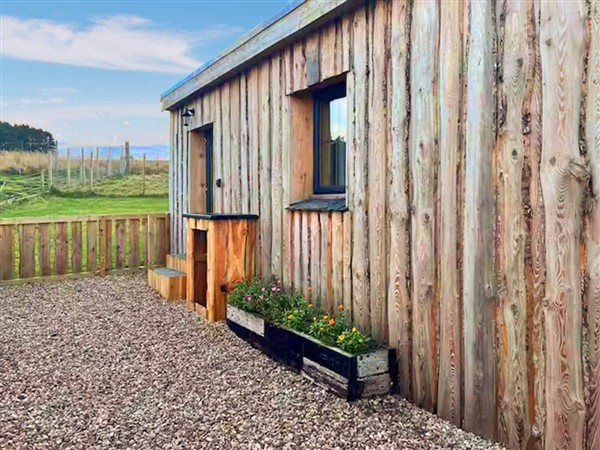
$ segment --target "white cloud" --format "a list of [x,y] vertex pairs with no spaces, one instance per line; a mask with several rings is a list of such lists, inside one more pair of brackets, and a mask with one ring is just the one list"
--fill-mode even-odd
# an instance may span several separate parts
[[192,48],[241,30],[237,28],[224,25],[219,25],[194,33],[186,33],[164,29],[152,21],[136,16],[117,15],[95,19],[88,27],[80,27],[70,23],[63,23],[42,19],[23,19],[12,16],[0,16],[0,22],[2,47],[1,52],[3,56],[21,59],[116,70],[127,70],[170,73],[187,73],[199,66],[201,62],[191,55]]
[[26,105],[36,105],[51,104],[64,103],[67,99],[64,97],[60,97],[38,98],[29,98],[28,97],[20,99],[20,103]]

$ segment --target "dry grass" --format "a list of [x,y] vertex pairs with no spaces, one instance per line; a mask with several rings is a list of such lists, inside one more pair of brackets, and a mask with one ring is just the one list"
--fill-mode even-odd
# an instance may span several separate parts
[[[41,172],[49,167],[50,158],[48,154],[18,151],[9,151],[5,152],[0,152],[0,173],[7,173],[11,174],[18,173],[20,168],[21,174],[32,174]],[[168,160],[146,160],[146,174],[168,173]],[[132,158],[131,165],[131,169],[132,173],[142,173],[142,158]],[[59,157],[55,164],[55,169],[66,169],[68,165],[67,157]],[[74,171],[81,166],[81,160],[79,155],[71,155],[71,167]],[[106,171],[108,164],[108,158],[101,158],[99,162],[101,170]],[[113,158],[112,163],[113,172],[117,172],[119,166],[119,162],[118,158]],[[89,168],[90,160],[88,153],[84,161],[86,168]],[[97,167],[98,161],[94,159],[94,166]]]

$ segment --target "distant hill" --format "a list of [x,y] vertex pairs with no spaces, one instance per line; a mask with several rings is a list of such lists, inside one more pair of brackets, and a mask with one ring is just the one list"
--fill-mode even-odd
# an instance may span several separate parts
[[55,142],[51,133],[41,129],[33,128],[27,125],[12,125],[7,122],[0,122],[0,150],[19,150],[37,152],[47,152],[54,149]]

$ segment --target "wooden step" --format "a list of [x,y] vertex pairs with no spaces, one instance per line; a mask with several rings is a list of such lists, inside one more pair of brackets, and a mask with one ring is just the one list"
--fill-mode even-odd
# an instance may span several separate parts
[[152,287],[164,298],[170,300],[176,300],[185,299],[186,295],[186,273],[166,267],[163,268],[156,268],[148,271],[148,284]]
[[186,265],[187,263],[186,254],[168,254],[166,257],[166,266],[171,269],[186,273]]

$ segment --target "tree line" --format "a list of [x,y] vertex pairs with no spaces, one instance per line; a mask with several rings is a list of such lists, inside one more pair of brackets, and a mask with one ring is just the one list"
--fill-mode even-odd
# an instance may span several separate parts
[[43,152],[45,153],[56,150],[56,142],[50,132],[23,124],[19,124],[11,125],[10,123],[1,121],[0,124],[0,150],[20,150],[32,152]]

